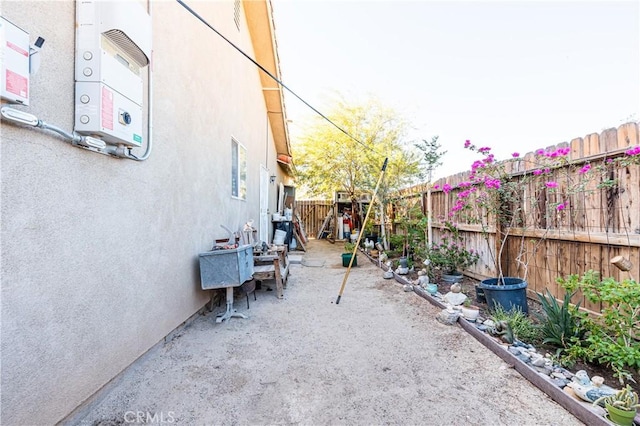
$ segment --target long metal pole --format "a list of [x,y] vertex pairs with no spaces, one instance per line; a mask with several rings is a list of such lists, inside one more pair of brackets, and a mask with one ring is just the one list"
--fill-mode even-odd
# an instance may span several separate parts
[[347,270],[343,279],[339,294],[337,297],[336,304],[339,304],[340,300],[345,288],[347,280],[351,270],[353,262],[361,240],[363,234],[364,234],[363,230],[365,227],[368,220],[374,204],[376,199],[376,196],[385,173],[388,161],[388,158],[385,158],[381,171],[381,173],[377,182],[372,198],[371,202],[368,208],[367,213],[363,222],[354,248],[352,254]]

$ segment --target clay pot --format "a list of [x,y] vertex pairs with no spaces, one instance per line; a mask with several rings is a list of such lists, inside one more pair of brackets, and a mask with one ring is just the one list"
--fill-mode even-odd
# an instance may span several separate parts
[[479,315],[479,308],[475,306],[462,306],[461,308],[461,312],[464,318],[471,322],[475,322]]

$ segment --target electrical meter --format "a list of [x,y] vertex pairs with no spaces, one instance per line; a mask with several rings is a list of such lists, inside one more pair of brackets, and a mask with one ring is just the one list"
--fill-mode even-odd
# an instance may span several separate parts
[[98,136],[109,144],[139,147],[143,142],[143,69],[148,66],[151,53],[151,19],[139,2],[125,1],[95,1],[77,0],[76,5],[77,28],[76,32],[75,91],[75,131],[82,134]]
[[4,18],[0,16],[0,54],[2,57],[0,95],[2,99],[12,103],[16,103],[25,105],[29,105],[29,66],[30,68],[29,55],[30,48],[29,41],[29,34]]

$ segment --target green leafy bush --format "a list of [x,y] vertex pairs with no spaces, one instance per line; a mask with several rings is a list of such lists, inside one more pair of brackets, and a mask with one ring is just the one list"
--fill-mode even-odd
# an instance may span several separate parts
[[575,293],[565,292],[563,303],[561,305],[554,297],[548,289],[546,295],[539,293],[537,295],[545,315],[539,317],[541,324],[541,330],[544,338],[543,343],[553,345],[557,347],[565,349],[569,347],[573,338],[580,338],[582,334],[579,318],[579,302],[574,307],[571,303],[571,299]]
[[439,244],[433,244],[426,254],[431,263],[431,266],[441,269],[446,273],[453,273],[457,271],[461,271],[474,264],[479,260],[479,254],[472,249],[467,250],[462,237],[460,236],[458,228],[449,222],[445,222],[445,231]]
[[536,345],[542,341],[542,331],[540,326],[534,323],[521,311],[517,309],[506,311],[500,306],[496,306],[496,308],[491,311],[492,315],[492,320],[497,323],[500,321],[506,321],[510,325],[514,335],[519,340],[523,342]]
[[573,275],[557,280],[565,289],[572,292],[580,290],[591,303],[602,303],[603,307],[599,317],[593,317],[580,312],[580,321],[585,330],[584,340],[576,337],[571,339],[571,344],[567,350],[570,359],[581,359],[605,365],[611,368],[622,384],[626,380],[635,380],[640,370],[640,296],[640,284],[633,279],[626,279],[619,282],[610,277],[601,280],[598,273],[594,271],[588,271],[583,276]]
[[396,234],[392,234],[388,236],[389,243],[392,250],[398,251],[402,251],[405,244],[406,239],[406,235]]

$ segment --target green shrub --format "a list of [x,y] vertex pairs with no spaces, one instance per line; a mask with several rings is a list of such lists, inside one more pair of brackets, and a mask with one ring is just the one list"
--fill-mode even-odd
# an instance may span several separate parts
[[392,250],[398,251],[402,252],[405,244],[406,237],[405,235],[397,234],[392,234],[388,236],[389,243]]
[[580,321],[586,332],[582,340],[576,337],[571,339],[571,344],[567,350],[569,358],[581,359],[600,364],[610,367],[622,384],[626,380],[633,380],[640,370],[640,343],[639,339],[640,321],[640,284],[633,279],[626,279],[619,282],[610,277],[600,280],[599,273],[592,271],[587,271],[581,278],[576,274],[556,280],[568,291],[574,291],[581,290],[587,299],[593,303],[602,303],[603,307],[599,317],[589,316],[585,313],[580,313]]
[[479,259],[479,254],[472,249],[467,249],[459,230],[455,225],[449,222],[445,222],[445,227],[439,243],[433,243],[427,254],[432,266],[436,268],[442,269],[444,273],[451,273],[460,272],[476,263]]
[[542,333],[540,325],[535,324],[521,311],[517,309],[508,311],[504,310],[501,306],[497,306],[491,311],[492,315],[492,320],[495,322],[504,321],[508,322],[516,338],[525,343],[533,344],[534,346],[540,343],[542,339]]
[[580,327],[579,314],[579,302],[574,306],[571,305],[571,298],[575,293],[565,292],[563,303],[560,305],[548,289],[546,295],[539,293],[537,295],[545,315],[539,317],[541,324],[541,331],[544,339],[542,343],[548,343],[557,347],[565,349],[571,345],[571,338],[580,338],[583,333]]

